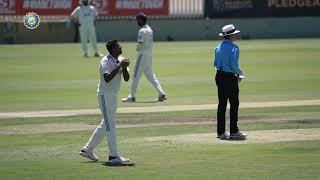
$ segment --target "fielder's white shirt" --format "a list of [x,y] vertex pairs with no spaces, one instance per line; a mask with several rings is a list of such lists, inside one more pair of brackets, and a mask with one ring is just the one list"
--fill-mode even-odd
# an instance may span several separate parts
[[120,56],[116,59],[110,55],[106,55],[108,56],[104,56],[101,61],[99,66],[100,72],[100,80],[97,91],[99,93],[97,94],[113,95],[117,95],[120,89],[121,80],[122,74],[122,70],[120,69],[118,73],[112,80],[107,83],[104,78],[104,74],[111,74],[111,72],[119,66],[123,58],[124,57]]
[[141,54],[146,54],[150,55],[152,54],[153,38],[153,31],[150,26],[147,25],[147,24],[142,27],[141,28],[138,33],[138,43],[142,43],[142,47],[138,53]]
[[87,6],[79,6],[72,12],[71,16],[76,17],[80,20],[79,21],[80,25],[87,26],[94,26],[94,22],[95,16],[99,15],[98,14],[94,6],[89,5]]

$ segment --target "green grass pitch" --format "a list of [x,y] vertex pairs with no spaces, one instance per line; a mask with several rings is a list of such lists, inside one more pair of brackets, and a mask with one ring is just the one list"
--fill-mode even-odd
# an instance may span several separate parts
[[[277,142],[260,142],[244,144],[231,143],[205,143],[191,140],[181,142],[166,139],[150,140],[162,137],[186,137],[199,135],[199,141],[202,134],[212,133],[212,141],[216,141],[215,134],[215,110],[136,114],[118,114],[118,124],[135,124],[140,125],[118,128],[118,135],[120,153],[137,163],[136,167],[107,167],[102,165],[108,154],[106,141],[103,141],[96,151],[102,162],[92,163],[77,154],[94,130],[76,130],[61,132],[37,132],[39,127],[63,124],[66,129],[69,125],[96,126],[100,121],[100,115],[73,116],[69,117],[25,118],[0,119],[0,179],[128,179],[132,180],[151,179],[193,179],[245,179],[273,179],[320,179],[320,138]],[[96,90],[98,81],[98,66],[100,59],[81,57],[80,44],[25,44],[21,45],[0,45],[0,112],[28,111],[68,109],[97,108]],[[240,47],[240,65],[248,79],[240,84],[240,102],[295,100],[320,99],[320,39],[275,39],[273,40],[240,40],[236,42]],[[154,50],[154,70],[167,94],[169,99],[163,103],[145,103],[127,104],[119,103],[119,107],[135,106],[179,105],[217,103],[216,88],[214,83],[213,50],[219,41],[194,41],[190,42],[156,42]],[[240,129],[250,134],[261,131],[263,137],[263,130],[290,130],[301,129],[307,131],[313,129],[320,129],[320,105],[308,106],[239,109]],[[137,94],[138,101],[152,101],[157,95],[155,91],[143,76]],[[135,43],[123,42],[123,54],[131,59],[131,72],[135,61]],[[119,99],[128,95],[130,83],[122,83]],[[34,132],[18,134],[20,129],[34,128]],[[102,42],[99,46],[101,51],[106,51]],[[149,123],[158,123],[158,125],[143,126]],[[199,119],[208,123],[196,123]],[[7,131],[18,133],[6,134]],[[170,124],[171,120],[177,124]]]
[[[0,45],[0,79],[1,83],[0,90],[0,112],[28,110],[97,108],[96,92],[98,80],[98,66],[100,59],[92,57],[88,59],[81,57],[81,51],[80,44],[43,44],[35,45],[25,44],[23,45]],[[292,39],[290,40],[241,40],[237,42],[240,47],[240,65],[247,77],[240,87],[240,93],[241,102],[307,99],[320,99],[320,60],[320,39]],[[191,42],[163,42],[155,43],[153,64],[154,70],[169,98],[165,105],[182,104],[217,103],[216,88],[213,80],[215,72],[212,66],[213,60],[213,50],[219,42],[215,41],[195,41]],[[146,78],[142,76],[136,98],[141,101],[153,100],[158,95]],[[123,54],[132,60],[131,69],[133,69],[136,55],[135,50],[135,43],[123,43]],[[119,98],[127,96],[129,92],[130,83],[122,83]],[[102,53],[106,51],[103,43],[98,45]],[[141,103],[141,106],[154,105]],[[124,103],[119,106],[129,106]]]

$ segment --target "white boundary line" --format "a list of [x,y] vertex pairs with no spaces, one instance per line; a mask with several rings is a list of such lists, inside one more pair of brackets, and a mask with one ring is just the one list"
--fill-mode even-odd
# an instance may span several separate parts
[[[78,109],[76,110],[59,110],[37,111],[13,112],[0,112],[0,118],[12,118],[33,117],[61,117],[65,116],[88,115],[93,115],[100,114],[100,109]],[[117,113],[142,113],[163,112],[180,111],[203,110],[213,110],[217,109],[217,104],[204,104],[200,105],[180,105],[162,106],[140,107],[126,107],[118,108]],[[248,102],[240,103],[240,108],[252,108],[275,107],[282,107],[299,106],[316,105],[320,105],[320,99],[315,99],[313,100],[304,100],[284,101],[280,101],[258,102]]]

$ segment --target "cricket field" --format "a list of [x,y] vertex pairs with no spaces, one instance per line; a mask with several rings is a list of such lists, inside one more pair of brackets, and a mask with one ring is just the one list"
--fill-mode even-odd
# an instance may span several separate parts
[[[128,95],[131,82],[122,84],[118,99],[120,112],[117,117],[118,129],[118,142],[121,155],[130,158],[137,165],[133,167],[109,167],[103,165],[108,155],[106,141],[102,142],[95,151],[102,161],[92,162],[78,155],[79,150],[86,142],[100,121],[100,115],[95,113],[98,107],[96,93],[98,78],[98,67],[100,59],[92,57],[82,58],[80,44],[38,44],[0,45],[0,179],[128,179],[132,180],[151,179],[161,180],[166,179],[209,179],[271,179],[320,179],[320,39],[273,39],[271,40],[242,40],[236,41],[240,48],[240,66],[247,77],[240,85],[239,128],[248,134],[248,139],[244,141],[221,141],[216,138],[216,115],[217,91],[214,81],[215,71],[212,66],[213,62],[213,51],[218,41],[155,42],[153,68],[168,97],[167,101],[160,103],[152,102],[157,96],[156,92],[145,77],[141,78],[137,94],[137,103],[126,104],[119,101]],[[135,42],[120,42],[123,47],[123,55],[131,59],[130,69],[133,73],[135,59]],[[69,116],[64,115],[50,116],[43,112],[56,112],[61,111],[92,112]],[[140,109],[168,109],[160,112],[136,112]],[[99,43],[100,52],[106,52],[104,44]],[[24,116],[22,112],[32,112],[30,116]],[[8,118],[5,114],[17,115]],[[206,107],[214,108],[189,108],[192,107]]]

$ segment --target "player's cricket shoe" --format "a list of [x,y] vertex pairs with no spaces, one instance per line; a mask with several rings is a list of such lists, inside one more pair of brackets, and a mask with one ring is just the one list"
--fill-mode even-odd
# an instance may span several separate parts
[[239,130],[239,132],[230,134],[230,140],[245,140],[247,136],[247,134],[243,133],[242,134]]
[[217,139],[218,138],[221,140],[225,140],[229,139],[230,136],[229,133],[222,133],[224,134],[217,135]]
[[131,162],[130,161],[130,160],[126,158],[120,156],[114,157],[109,156],[109,160],[106,163],[106,165],[111,166],[132,166],[136,164]]
[[136,102],[135,97],[130,97],[130,96],[126,98],[124,98],[123,97],[122,102]]
[[89,159],[93,161],[97,161],[100,159],[92,152],[94,151],[89,151],[88,149],[84,148],[82,148],[79,153],[80,155]]
[[161,95],[159,95],[158,99],[155,100],[161,102],[162,102],[166,100],[167,98],[165,94]]
[[89,58],[88,53],[84,53],[83,56],[83,57],[88,58],[88,56]]
[[94,56],[95,57],[103,57],[103,55],[99,53],[95,53]]

